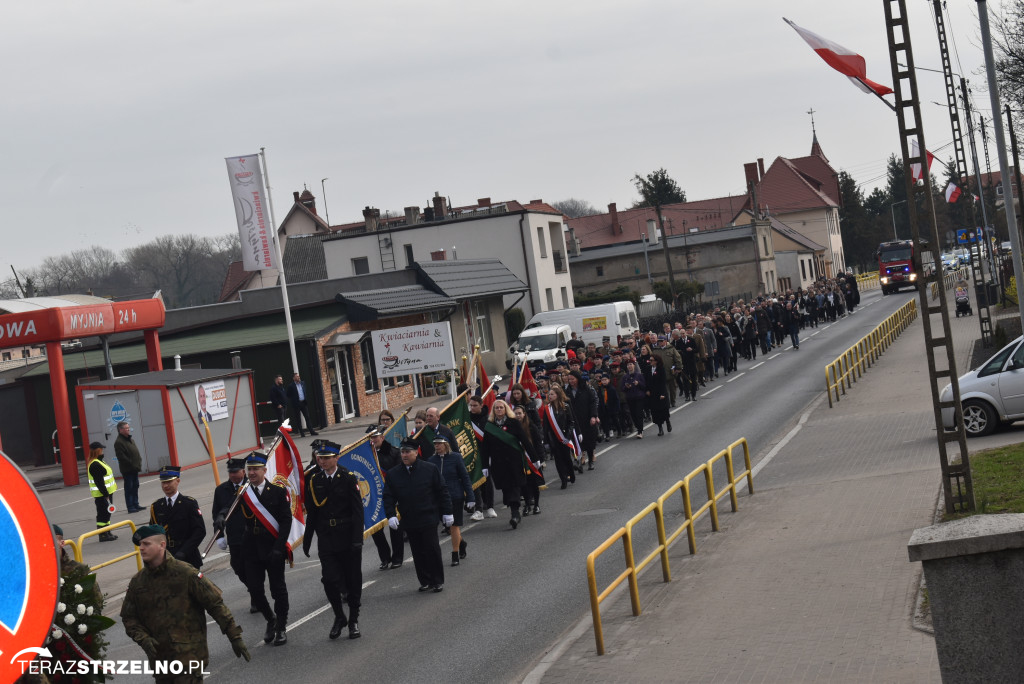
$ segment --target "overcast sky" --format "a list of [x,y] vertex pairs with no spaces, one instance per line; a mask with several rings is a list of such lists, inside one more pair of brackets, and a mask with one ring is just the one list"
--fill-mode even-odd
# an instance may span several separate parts
[[[44,258],[97,244],[117,250],[170,233],[224,234],[236,229],[224,157],[253,153],[265,146],[278,221],[287,213],[294,191],[309,185],[323,211],[322,177],[331,224],[359,221],[364,205],[395,211],[410,205],[426,206],[436,190],[459,206],[477,201],[581,198],[603,210],[610,201],[626,206],[637,197],[630,178],[664,166],[693,200],[743,192],[743,162],[810,153],[812,107],[820,143],[831,162],[871,188],[880,181],[888,155],[899,150],[897,119],[886,106],[828,67],[783,20],[783,16],[866,57],[869,78],[891,85],[882,2],[818,0],[634,1],[414,2],[105,0],[87,1],[8,2],[0,22],[0,142],[0,217],[3,221],[2,270],[32,268]],[[984,115],[989,115],[975,1],[956,0],[949,26]],[[945,101],[942,76],[923,72],[919,77],[929,150],[951,141],[948,114],[930,101]],[[917,66],[941,68],[930,0],[908,0]]]

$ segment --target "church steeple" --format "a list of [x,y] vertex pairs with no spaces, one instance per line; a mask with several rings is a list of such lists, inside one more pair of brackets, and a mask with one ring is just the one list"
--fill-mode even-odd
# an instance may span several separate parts
[[822,150],[817,138],[814,120],[814,115],[815,111],[812,107],[807,113],[811,116],[812,130],[812,145],[810,155],[819,157],[827,163],[829,162]]

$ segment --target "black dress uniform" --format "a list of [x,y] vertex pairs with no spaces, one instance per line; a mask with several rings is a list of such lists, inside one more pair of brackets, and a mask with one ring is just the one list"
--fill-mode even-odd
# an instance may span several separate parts
[[[303,551],[308,557],[312,542],[312,532],[316,533],[325,594],[335,613],[335,622],[330,637],[337,638],[342,627],[349,624],[350,638],[356,638],[360,635],[357,625],[360,608],[362,578],[361,570],[364,521],[362,499],[358,478],[339,465],[331,475],[321,469],[313,473],[306,482],[306,533],[303,544]],[[346,619],[342,604],[342,591],[346,589],[350,616]]]
[[[380,562],[380,570],[402,567],[404,559],[404,544],[402,532],[395,530],[389,530],[380,529],[371,536],[378,551]],[[380,471],[384,477],[391,468],[400,463],[398,451],[390,442],[384,439],[380,448],[375,450]],[[387,540],[390,536],[390,546]]]
[[[244,482],[236,484],[228,480],[215,487],[212,507],[213,523],[215,534],[223,530],[230,556],[231,567],[241,582],[245,585],[245,572],[243,546],[245,519],[238,506],[225,523],[225,517]],[[235,458],[227,460],[227,469],[229,473],[244,470],[245,462],[243,458]]]
[[[202,563],[199,547],[206,534],[205,523],[197,500],[180,492],[175,495],[172,506],[167,497],[158,498],[150,507],[150,524],[160,524],[167,532],[167,548],[176,559],[189,563],[197,569],[201,569]],[[180,471],[172,466],[164,466],[159,473],[160,480],[176,479],[180,477]]]
[[[292,523],[292,516],[288,494],[285,488],[265,480],[259,488],[250,484],[249,490],[266,511],[278,523],[278,531],[276,535],[262,523],[250,503],[246,492],[240,504],[244,519],[243,545],[244,549],[246,583],[253,606],[259,609],[269,624],[263,638],[267,644],[274,640],[275,645],[286,643],[286,629],[289,601],[284,575],[287,552],[287,539]],[[246,466],[266,466],[266,457],[253,451],[246,459]],[[271,611],[264,587],[264,577],[268,580],[271,595],[274,600],[274,607]]]

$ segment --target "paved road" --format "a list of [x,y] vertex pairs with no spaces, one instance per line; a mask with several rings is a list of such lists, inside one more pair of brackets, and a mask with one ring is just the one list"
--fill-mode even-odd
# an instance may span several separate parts
[[[823,388],[823,366],[911,298],[911,293],[882,297],[877,291],[864,294],[861,308],[835,324],[805,331],[799,351],[782,347],[753,362],[740,361],[740,372],[717,381],[692,404],[679,404],[673,414],[673,433],[661,438],[649,431],[644,440],[618,440],[600,445],[597,471],[584,473],[567,492],[556,487],[542,494],[542,516],[525,518],[518,531],[511,531],[504,515],[465,527],[469,556],[459,568],[446,568],[445,592],[420,594],[410,560],[400,569],[380,572],[372,542],[364,547],[362,640],[329,642],[326,637],[332,618],[322,594],[317,560],[301,558],[287,574],[291,600],[289,644],[278,648],[262,646],[263,618],[247,614],[248,596],[228,568],[210,571],[244,628],[254,659],[249,665],[233,659],[227,639],[210,634],[213,682],[271,681],[275,677],[296,678],[300,681],[370,681],[384,676],[395,682],[454,680],[473,682],[518,682],[551,644],[589,610],[584,565],[585,556],[633,515],[677,480],[737,438],[747,437],[753,454],[764,453],[785,434],[786,427]],[[117,625],[110,630],[109,658],[137,658],[141,653]],[[441,548],[446,558],[450,550],[445,539]]]

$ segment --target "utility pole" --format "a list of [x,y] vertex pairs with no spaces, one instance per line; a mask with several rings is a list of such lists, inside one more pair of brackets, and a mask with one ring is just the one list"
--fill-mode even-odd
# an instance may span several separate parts
[[658,219],[658,224],[662,234],[662,245],[669,282],[671,300],[673,310],[677,309],[677,294],[675,284],[673,268],[671,263],[670,254],[668,243],[668,234],[665,229],[665,225],[660,204],[656,204],[655,208]]

